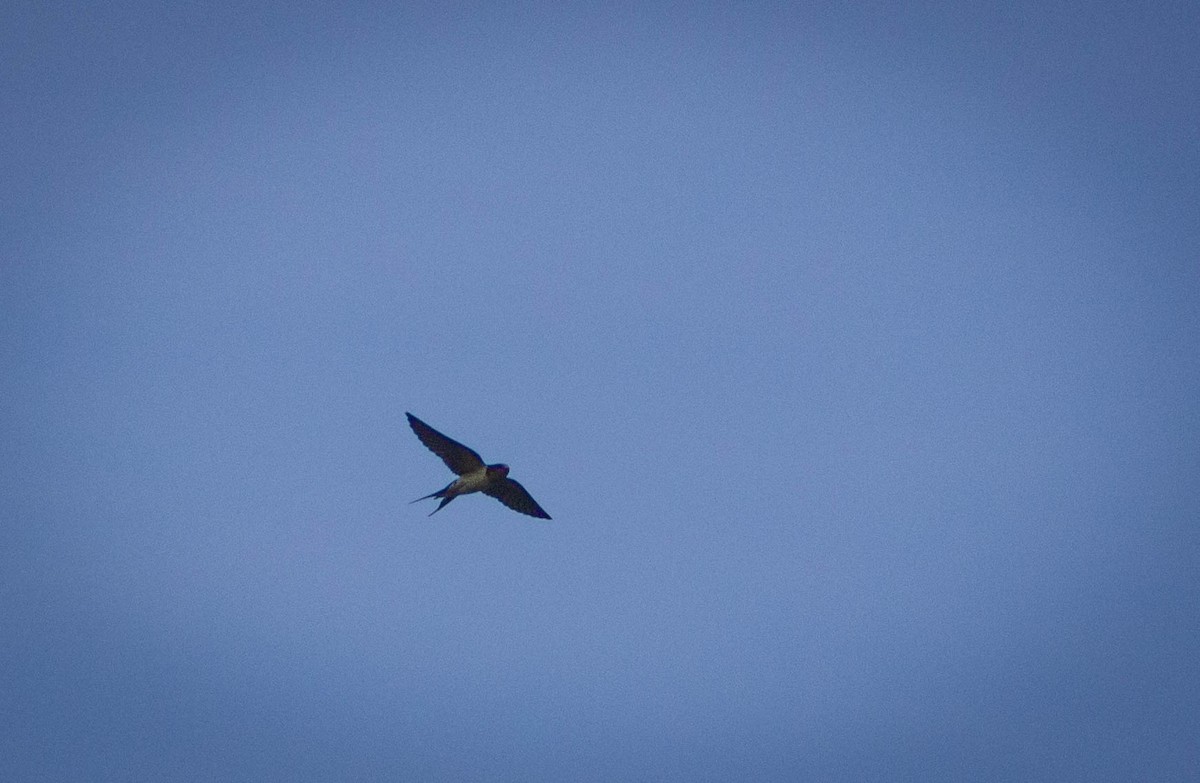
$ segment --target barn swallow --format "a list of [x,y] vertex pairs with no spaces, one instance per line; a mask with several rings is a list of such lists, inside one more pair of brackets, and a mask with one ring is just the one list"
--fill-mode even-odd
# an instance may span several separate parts
[[443,489],[413,501],[413,503],[430,498],[440,498],[441,502],[430,516],[440,510],[457,496],[481,491],[486,494],[497,499],[510,508],[524,514],[543,519],[551,519],[520,483],[508,477],[509,467],[504,464],[486,465],[478,453],[437,431],[410,413],[406,413],[409,424],[420,441],[441,459],[459,477]]

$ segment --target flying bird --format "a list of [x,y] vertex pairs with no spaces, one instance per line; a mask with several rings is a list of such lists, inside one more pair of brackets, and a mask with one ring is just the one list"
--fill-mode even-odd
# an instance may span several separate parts
[[409,424],[420,441],[443,461],[458,477],[443,489],[413,501],[413,503],[430,498],[440,498],[441,502],[430,516],[440,510],[456,497],[480,491],[499,500],[511,509],[533,517],[552,519],[530,495],[520,483],[508,477],[509,467],[504,464],[487,465],[475,451],[437,431],[410,413],[406,413]]

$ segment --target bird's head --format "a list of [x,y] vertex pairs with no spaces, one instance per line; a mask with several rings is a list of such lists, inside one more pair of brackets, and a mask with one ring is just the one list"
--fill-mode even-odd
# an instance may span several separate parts
[[501,478],[507,477],[510,469],[508,465],[504,464],[487,465],[487,472],[491,475],[497,475]]

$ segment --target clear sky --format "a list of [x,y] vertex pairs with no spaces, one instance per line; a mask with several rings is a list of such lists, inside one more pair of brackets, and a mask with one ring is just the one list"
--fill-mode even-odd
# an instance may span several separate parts
[[[1200,12],[1196,3],[537,4],[17,3],[0,11],[0,779],[13,781],[646,780],[1180,781],[1200,764]],[[443,487],[452,475],[407,429],[405,410],[511,469],[555,520],[528,519],[481,495],[460,499],[432,518],[410,500]]]

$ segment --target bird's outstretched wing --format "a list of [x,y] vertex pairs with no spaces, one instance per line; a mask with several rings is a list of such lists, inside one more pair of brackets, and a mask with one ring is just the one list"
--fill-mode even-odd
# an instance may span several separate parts
[[437,431],[410,413],[406,413],[409,423],[415,434],[424,445],[443,460],[446,465],[456,474],[461,475],[478,470],[484,466],[484,462],[478,453]]
[[503,480],[494,482],[488,487],[483,490],[484,493],[499,500],[511,509],[533,517],[548,519],[552,519],[532,497],[519,482],[505,477]]

